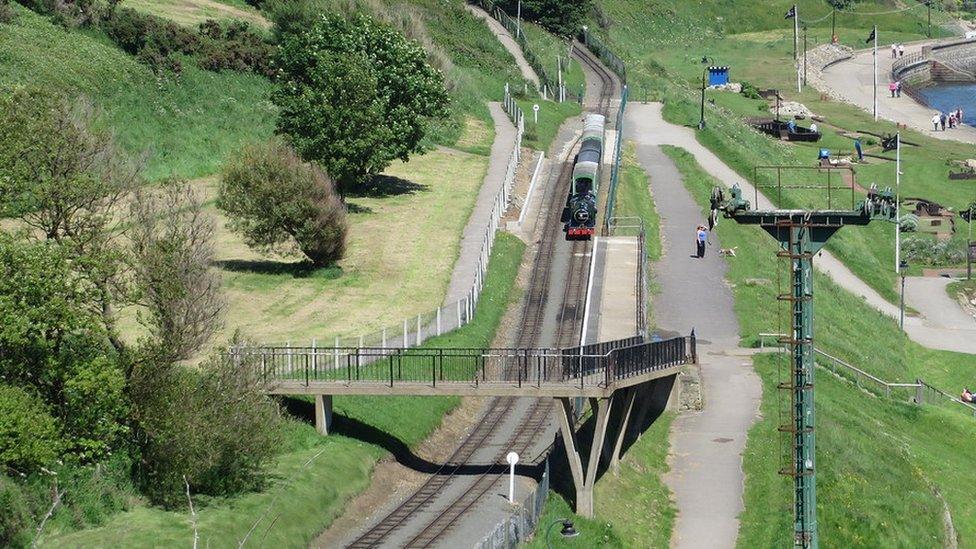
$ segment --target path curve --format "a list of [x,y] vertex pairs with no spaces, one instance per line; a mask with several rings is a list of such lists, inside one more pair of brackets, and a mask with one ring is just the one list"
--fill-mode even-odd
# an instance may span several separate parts
[[[907,95],[903,95],[899,98],[891,98],[888,88],[893,60],[890,55],[890,48],[878,47],[878,79],[879,117],[890,121],[902,123],[931,137],[976,144],[976,128],[968,125],[962,125],[956,129],[944,131],[933,131],[931,120],[935,109],[920,104]],[[874,79],[872,49],[855,51],[851,59],[839,62],[822,70],[822,91],[843,99],[869,113],[873,112]],[[923,46],[931,44],[936,41],[924,41],[905,45],[906,56],[919,52]]]
[[657,330],[687,334],[693,327],[698,337],[699,368],[705,405],[703,411],[683,413],[674,421],[670,436],[669,472],[664,479],[673,493],[678,512],[671,542],[672,547],[731,548],[735,546],[739,525],[738,517],[744,509],[743,494],[745,477],[742,467],[742,456],[750,427],[758,417],[762,391],[761,381],[753,369],[747,350],[738,349],[739,331],[732,293],[725,280],[727,263],[713,251],[720,247],[717,235],[712,234],[712,245],[703,260],[691,257],[694,221],[705,219],[702,211],[684,185],[680,171],[658,145],[648,143],[659,130],[641,110],[628,105],[625,137],[637,141],[637,158],[650,176],[655,204],[661,218],[661,231],[664,248],[663,258],[652,266],[651,272],[660,291],[651,298]]
[[922,316],[907,326],[910,337],[928,347],[965,353],[976,354],[976,319],[966,313],[957,301],[948,295],[945,287],[954,280],[941,277],[906,277],[905,297],[907,305],[920,312]]
[[530,81],[535,85],[537,90],[540,86],[540,79],[534,70],[523,55],[521,48],[504,26],[481,8],[467,3],[464,7],[475,16],[485,21],[489,28],[499,41],[514,58],[524,78]]
[[[753,202],[755,194],[754,187],[713,153],[698,142],[694,130],[666,122],[662,115],[663,103],[628,104],[628,113],[644,130],[635,139],[639,143],[654,145],[669,144],[683,148],[693,155],[704,170],[728,187],[737,184],[742,188],[744,197]],[[814,264],[816,269],[826,274],[837,284],[846,290],[864,299],[868,305],[888,316],[898,320],[900,313],[899,307],[889,302],[859,278],[827,249],[818,254]],[[940,327],[926,326],[923,318],[907,317],[905,321],[907,335],[915,342],[929,348],[968,353],[976,353],[976,347],[972,341],[965,341],[947,334],[936,335]],[[766,209],[774,208],[772,204],[761,192],[756,207]]]

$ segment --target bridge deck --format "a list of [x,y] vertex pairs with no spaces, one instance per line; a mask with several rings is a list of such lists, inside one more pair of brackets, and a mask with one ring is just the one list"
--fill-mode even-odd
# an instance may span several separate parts
[[323,395],[372,395],[463,396],[564,397],[583,397],[604,398],[621,389],[678,373],[685,364],[678,364],[613,381],[609,385],[604,382],[605,376],[601,373],[584,377],[581,385],[578,379],[564,381],[549,381],[520,384],[516,381],[492,381],[475,383],[471,380],[426,382],[412,381],[390,383],[378,381],[305,381],[299,380],[278,382],[270,387],[269,394],[293,395],[298,394]]
[[594,245],[594,258],[592,284],[589,294],[588,311],[585,328],[585,341],[610,341],[633,336],[640,333],[643,328],[639,320],[638,302],[644,298],[640,273],[640,256],[643,252],[637,236],[612,236],[610,237],[596,237]]

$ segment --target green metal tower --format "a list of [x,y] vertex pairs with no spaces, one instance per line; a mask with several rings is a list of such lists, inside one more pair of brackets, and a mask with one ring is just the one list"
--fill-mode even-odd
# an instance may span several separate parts
[[791,292],[777,297],[791,304],[791,333],[780,341],[790,347],[792,374],[786,388],[791,390],[791,423],[779,428],[790,434],[792,441],[792,467],[782,472],[794,477],[794,547],[816,549],[818,544],[816,505],[816,465],[815,442],[814,373],[813,257],[840,228],[847,225],[862,226],[876,219],[895,221],[895,197],[890,189],[880,192],[874,186],[863,201],[851,210],[751,210],[749,202],[742,199],[740,187],[733,186],[730,200],[725,200],[720,189],[713,192],[713,208],[722,210],[725,216],[741,224],[757,224],[779,242],[781,248],[777,255],[790,260]]

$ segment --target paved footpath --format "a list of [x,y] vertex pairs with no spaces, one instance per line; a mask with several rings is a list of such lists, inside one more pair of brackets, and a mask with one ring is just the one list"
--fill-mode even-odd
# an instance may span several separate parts
[[906,318],[906,329],[913,340],[917,341],[928,347],[965,353],[976,354],[976,320],[962,309],[961,305],[946,292],[946,286],[953,280],[941,277],[906,277],[905,301],[907,305],[922,314],[921,318]]
[[671,435],[670,471],[665,480],[674,494],[679,513],[670,545],[680,548],[734,548],[739,524],[738,517],[744,506],[742,498],[744,483],[742,456],[749,428],[758,416],[762,392],[760,380],[753,370],[746,350],[738,348],[739,329],[732,294],[725,281],[727,265],[714,251],[720,247],[717,235],[712,235],[712,244],[703,260],[692,257],[695,224],[705,221],[701,210],[684,186],[679,171],[657,144],[665,128],[661,126],[659,111],[650,106],[628,105],[627,138],[636,141],[639,160],[649,175],[656,206],[661,216],[661,231],[664,247],[663,259],[651,268],[660,290],[652,299],[652,308],[658,331],[688,333],[693,327],[698,337],[701,381],[705,405],[702,412],[683,414],[675,420]]
[[494,124],[495,136],[491,149],[488,168],[476,202],[462,236],[459,255],[454,268],[444,303],[449,304],[465,297],[474,283],[485,234],[489,224],[491,211],[496,197],[503,185],[510,158],[515,146],[516,129],[503,109],[501,103],[491,101],[488,105]]
[[504,26],[481,8],[467,3],[465,6],[468,11],[477,17],[484,20],[490,29],[499,41],[513,56],[524,78],[530,81],[538,88],[540,85],[540,80],[538,76],[525,58],[518,44]]
[[[900,98],[891,98],[888,88],[893,60],[888,47],[878,47],[878,89],[879,117],[888,120],[905,124],[934,138],[953,140],[976,144],[976,128],[966,125],[948,131],[933,131],[931,120],[935,110],[920,104],[904,93]],[[853,58],[830,66],[823,71],[823,83],[833,95],[840,97],[868,112],[873,112],[874,76],[872,50],[856,51]],[[905,45],[905,54],[909,55],[921,51],[922,47],[931,42],[921,42]]]

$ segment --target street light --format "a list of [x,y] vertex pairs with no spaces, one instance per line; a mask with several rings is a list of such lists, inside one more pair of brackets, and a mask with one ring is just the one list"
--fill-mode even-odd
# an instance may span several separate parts
[[908,262],[902,259],[899,264],[899,272],[901,279],[901,292],[900,315],[900,326],[902,331],[904,331],[905,300],[905,282],[906,272],[908,268]]
[[[700,120],[697,128],[700,130],[704,129],[706,124],[704,114],[706,79],[706,74],[709,66],[703,67],[701,85],[701,101]],[[701,64],[708,64],[710,61],[713,66],[714,64],[714,60],[707,56],[703,56],[701,60]]]
[[545,538],[547,549],[551,549],[550,536],[553,526],[562,522],[562,527],[560,531],[560,535],[565,538],[575,538],[580,534],[574,527],[573,522],[564,518],[553,521],[547,529]]

